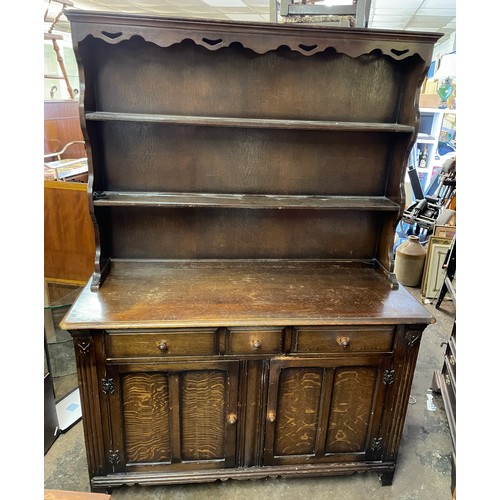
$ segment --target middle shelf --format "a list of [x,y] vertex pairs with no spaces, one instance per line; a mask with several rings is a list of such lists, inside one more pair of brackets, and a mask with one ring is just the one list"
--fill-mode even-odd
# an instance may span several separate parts
[[351,210],[372,210],[397,212],[401,208],[398,204],[383,196],[336,196],[314,195],[279,195],[257,194],[227,194],[205,193],[169,193],[104,191],[94,193],[94,206],[151,206],[182,207],[208,207],[258,209],[328,209]]
[[394,123],[353,122],[318,120],[253,118],[229,117],[199,116],[137,113],[96,111],[86,113],[85,118],[90,121],[119,121],[143,123],[156,123],[205,126],[256,128],[283,129],[314,130],[349,131],[370,132],[390,132],[411,134],[416,129],[412,126]]

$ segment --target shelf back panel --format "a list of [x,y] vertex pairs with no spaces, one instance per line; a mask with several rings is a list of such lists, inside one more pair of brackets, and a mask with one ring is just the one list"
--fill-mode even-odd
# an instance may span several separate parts
[[[397,123],[399,95],[406,90],[402,83],[409,64],[408,60],[399,61],[373,52],[353,58],[330,49],[307,57],[284,46],[264,54],[258,54],[236,43],[213,52],[187,39],[164,49],[137,36],[116,44],[110,44],[98,39],[89,38],[80,43],[80,52],[84,65],[98,70],[89,72],[93,79],[85,85],[94,89],[97,110],[115,112],[163,113],[168,114],[261,118],[316,119]],[[411,60],[419,65],[420,57],[414,56]]]
[[197,208],[132,207],[95,207],[101,230],[108,234],[110,245],[110,257],[117,259],[298,259],[306,258],[319,259],[371,259],[375,257],[377,237],[383,218],[380,213],[360,211],[261,210],[245,209],[238,210]]
[[372,132],[366,133],[211,127],[124,122],[89,123],[96,136],[103,138],[100,152],[101,164],[98,158],[93,162],[97,178],[102,178],[104,189],[111,191],[132,191],[286,194],[322,194],[356,196],[384,196],[393,142],[409,140],[407,135]]

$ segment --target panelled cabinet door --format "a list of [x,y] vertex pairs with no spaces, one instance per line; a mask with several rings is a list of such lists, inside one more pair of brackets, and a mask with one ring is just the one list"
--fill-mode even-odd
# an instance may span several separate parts
[[375,459],[371,449],[374,443],[380,443],[378,434],[382,415],[383,400],[385,395],[384,375],[390,363],[390,356],[360,356],[355,358],[319,359],[279,359],[270,361],[270,370],[264,458],[264,465],[360,461]]
[[110,434],[110,447],[108,459],[109,472],[144,472],[169,469],[178,470],[191,467],[194,461],[198,468],[210,468],[233,467],[235,463],[236,427],[238,416],[238,361],[221,362],[196,362],[188,364],[173,363],[112,365],[107,367],[110,383],[113,387],[109,394]]

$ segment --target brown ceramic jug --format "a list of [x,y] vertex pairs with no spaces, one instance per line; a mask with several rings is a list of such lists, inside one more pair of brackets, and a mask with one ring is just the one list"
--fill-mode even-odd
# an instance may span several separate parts
[[396,250],[395,265],[395,272],[397,280],[404,285],[414,287],[419,286],[421,282],[426,255],[426,250],[419,242],[418,236],[410,235],[407,240],[398,246]]

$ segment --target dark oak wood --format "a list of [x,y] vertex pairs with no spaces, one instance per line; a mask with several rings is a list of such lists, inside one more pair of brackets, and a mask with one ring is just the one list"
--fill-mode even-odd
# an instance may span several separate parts
[[68,10],[81,79],[81,124],[89,155],[89,209],[95,230],[96,246],[94,273],[61,324],[73,334],[77,355],[91,487],[94,491],[126,484],[169,484],[235,479],[337,475],[376,471],[383,485],[392,483],[421,333],[435,319],[394,279],[392,250],[395,228],[403,209],[403,179],[406,162],[418,129],[418,91],[429,65],[436,34],[175,19]]
[[93,206],[134,206],[197,207],[216,208],[214,207],[257,209],[326,209],[349,210],[399,211],[399,205],[382,196],[336,196],[302,195],[224,194],[210,193],[161,193],[139,192],[101,192],[96,195]]
[[[134,328],[131,334],[140,333],[137,328],[214,327],[246,326],[331,325],[417,324],[433,322],[432,315],[418,303],[405,288],[391,289],[384,276],[370,265],[359,263],[343,263],[324,261],[252,261],[248,260],[218,261],[204,261],[114,262],[111,273],[98,293],[91,291],[89,282],[61,325],[70,330],[85,328],[115,329]],[[386,336],[382,333],[377,341],[387,348]],[[301,349],[301,329],[297,349]]]
[[204,126],[252,128],[315,130],[375,132],[392,132],[413,133],[414,129],[412,126],[388,123],[373,123],[367,122],[363,123],[334,121],[292,120],[270,119],[198,116],[180,115],[125,113],[95,112],[85,114],[86,120],[95,121],[117,121],[174,124]]

